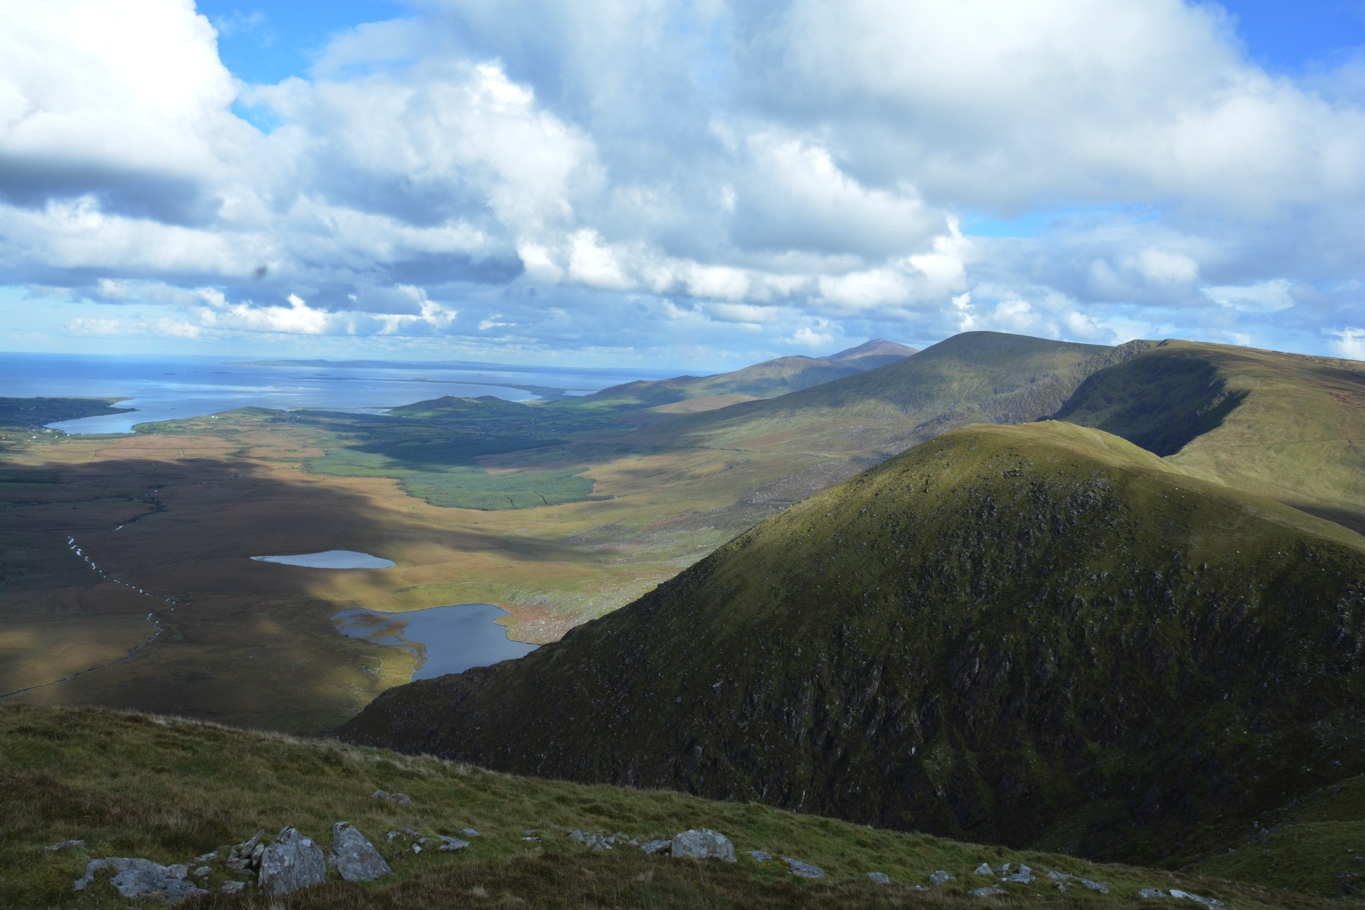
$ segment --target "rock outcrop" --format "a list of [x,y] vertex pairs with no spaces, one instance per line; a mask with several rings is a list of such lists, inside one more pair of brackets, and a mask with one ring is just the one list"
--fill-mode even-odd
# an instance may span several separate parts
[[345,881],[371,881],[383,876],[392,874],[392,870],[379,852],[358,830],[348,823],[339,822],[334,826],[332,848],[338,872]]
[[310,839],[291,827],[286,827],[262,853],[259,871],[259,885],[263,892],[274,895],[286,895],[302,889],[323,883],[326,878],[327,864],[322,850]]

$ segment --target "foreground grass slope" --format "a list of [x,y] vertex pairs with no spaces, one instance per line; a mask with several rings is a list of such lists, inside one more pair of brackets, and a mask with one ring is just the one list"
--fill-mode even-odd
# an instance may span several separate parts
[[1061,419],[1102,429],[1133,441],[1192,473],[1285,502],[1365,532],[1365,363],[1186,341],[1163,341],[1138,357],[1091,376],[1057,415]]
[[[1038,873],[1055,870],[1109,884],[1107,897],[1074,885],[1064,895],[1046,877],[1031,885],[1008,885],[1011,896],[994,902],[1011,906],[1106,907],[1132,902],[1140,888],[1185,889],[1238,907],[1327,908],[1328,902],[1307,895],[1221,880],[1120,866],[1097,866],[1071,857],[967,844],[911,833],[886,831],[749,804],[711,802],[680,794],[519,778],[428,758],[221,728],[176,719],[85,710],[0,707],[0,908],[106,908],[136,905],[117,896],[104,874],[79,894],[70,887],[92,858],[135,855],[167,865],[225,848],[265,828],[268,838],[285,825],[295,826],[328,848],[332,824],[349,820],[374,841],[397,874],[368,886],[334,882],[271,903],[253,893],[204,899],[202,906],[325,908],[466,906],[605,907],[980,907],[982,901],[963,892],[996,880],[971,873],[980,863],[1028,863]],[[708,826],[731,836],[741,854],[736,865],[645,857],[631,846],[594,854],[566,835],[573,829],[662,838],[695,826]],[[455,835],[470,827],[482,834],[458,854],[412,853],[408,837],[385,840],[384,833],[402,829]],[[800,858],[827,871],[823,881],[796,880],[781,862],[757,863],[742,852],[753,849]],[[909,890],[940,868],[955,880],[929,891]],[[371,798],[376,789],[408,794],[410,806]],[[215,889],[230,876],[218,859],[206,883]],[[870,870],[887,873],[895,884],[879,887],[865,877]],[[84,846],[52,852],[44,848],[64,840],[83,840]]]
[[972,428],[950,432],[769,519],[638,601],[520,660],[389,690],[342,729],[351,741],[448,756],[519,773],[677,788],[714,797],[756,801],[885,826],[1114,858],[1185,862],[1201,826],[1247,821],[1319,786],[1365,771],[1365,539],[1334,524],[1191,476],[1119,437],[1062,423]]

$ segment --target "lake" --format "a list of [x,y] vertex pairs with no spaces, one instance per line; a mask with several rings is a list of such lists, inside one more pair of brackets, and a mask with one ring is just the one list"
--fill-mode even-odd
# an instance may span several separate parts
[[523,656],[538,646],[508,639],[502,626],[495,624],[495,620],[508,615],[507,611],[487,602],[436,607],[400,613],[387,613],[356,608],[343,611],[332,617],[341,634],[378,644],[394,646],[411,651],[420,659],[411,679],[428,679]]
[[207,357],[156,358],[112,356],[0,353],[0,389],[9,397],[60,397],[123,398],[119,406],[136,408],[134,412],[66,421],[51,425],[70,433],[128,433],[136,423],[202,416],[248,406],[281,409],[308,408],[372,412],[449,395],[460,397],[490,396],[516,401],[553,396],[588,394],[610,386],[639,379],[665,378],[675,373],[643,370],[571,368],[458,363],[322,362],[286,364]]
[[381,569],[394,567],[396,563],[390,560],[358,551],[342,550],[330,550],[313,553],[277,556],[254,556],[251,560],[301,567],[335,569]]

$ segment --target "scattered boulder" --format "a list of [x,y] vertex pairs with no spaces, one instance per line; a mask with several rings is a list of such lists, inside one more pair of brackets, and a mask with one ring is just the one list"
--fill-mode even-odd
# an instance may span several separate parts
[[466,848],[470,846],[470,842],[438,834],[437,836],[443,843],[437,848],[439,852],[455,852]]
[[1169,893],[1170,897],[1188,899],[1204,905],[1212,910],[1223,910],[1224,905],[1220,900],[1204,897],[1180,890],[1172,889]]
[[995,886],[989,886],[975,889],[968,892],[970,895],[983,898],[1004,895],[1007,893],[1005,890]]
[[1081,884],[1088,889],[1097,891],[1103,894],[1109,894],[1109,889],[1107,883],[1103,882],[1096,882],[1086,879],[1082,879]]
[[930,884],[936,887],[941,886],[954,878],[944,870],[936,870],[929,878]]
[[672,839],[670,855],[674,857],[686,857],[698,859],[714,858],[733,863],[736,859],[733,843],[723,835],[706,828],[689,830],[678,834]]
[[994,874],[994,871],[987,863],[983,862],[974,870],[974,874],[979,875],[990,875]]
[[107,864],[118,871],[111,881],[120,895],[126,898],[151,897],[167,903],[177,903],[186,899],[208,894],[206,890],[183,880],[187,871],[185,866],[166,867],[146,859],[114,857],[106,860]]
[[1062,882],[1072,880],[1073,876],[1068,874],[1056,871],[1049,871],[1046,876],[1053,881]]
[[276,895],[284,895],[324,882],[326,877],[326,864],[323,852],[312,840],[291,827],[285,827],[272,844],[264,850],[259,866],[259,885],[265,893]]
[[244,890],[246,883],[242,881],[234,880],[226,880],[220,887],[219,891],[223,894],[237,894]]
[[1007,862],[999,867],[996,871],[1000,876],[1008,875],[1010,872],[1011,864]]
[[260,859],[264,852],[264,847],[260,842],[265,832],[262,830],[248,840],[234,846],[229,853],[226,864],[230,869],[238,872],[255,871],[259,868]]
[[217,858],[219,854],[219,850],[214,850],[205,854],[195,857],[194,862],[201,864],[209,862]]
[[659,839],[646,842],[640,845],[640,849],[647,855],[667,855],[671,852],[672,843],[672,839]]
[[46,851],[59,851],[65,849],[82,847],[85,846],[85,840],[73,839],[71,840],[65,840],[55,844],[45,847]]
[[372,881],[382,876],[393,874],[391,869],[378,851],[358,830],[348,823],[340,822],[334,825],[332,849],[337,870],[343,879],[350,882]]
[[757,862],[764,862],[772,859],[772,855],[766,851],[762,850],[751,850],[747,853]]
[[1140,890],[1139,894],[1140,898],[1148,899],[1155,898],[1163,898],[1167,896],[1164,892],[1159,889],[1144,888]]
[[887,874],[880,872],[867,872],[867,877],[873,882],[880,885],[891,885],[891,880]]
[[810,864],[788,857],[783,857],[783,860],[788,863],[791,874],[810,879],[820,879],[825,877],[825,873],[823,869],[817,866]]
[[194,869],[192,874],[197,877],[202,878],[207,876],[210,874],[211,870],[209,866],[204,865]]
[[470,828],[464,828],[459,832],[466,837],[477,838],[482,836],[477,830]]
[[381,789],[376,791],[372,794],[372,798],[390,801],[400,805],[411,805],[412,801],[409,795],[402,793],[389,793]]
[[[620,832],[609,836],[604,832],[588,833],[575,828],[568,836],[576,839],[595,852],[601,852],[613,849],[613,845],[619,843],[631,843],[635,846],[639,846],[638,842],[627,841],[625,834]],[[527,837],[522,840],[528,840],[539,841],[538,837]]]

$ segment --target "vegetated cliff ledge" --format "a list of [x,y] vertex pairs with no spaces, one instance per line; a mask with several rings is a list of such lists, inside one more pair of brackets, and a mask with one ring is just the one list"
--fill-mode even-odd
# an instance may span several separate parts
[[645,597],[517,661],[391,689],[338,732],[345,740],[455,758],[502,770],[557,778],[668,787],[725,799],[751,800],[885,826],[1122,859],[1179,859],[1187,836],[1215,818],[1249,817],[1365,768],[1365,538],[1276,503],[1189,477],[1141,448],[1099,431],[1051,422],[1017,427],[972,427],[950,432],[769,519]]

